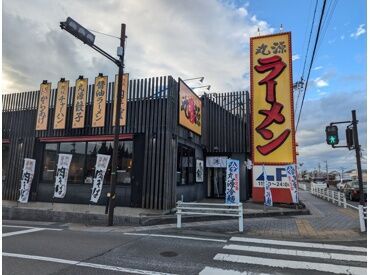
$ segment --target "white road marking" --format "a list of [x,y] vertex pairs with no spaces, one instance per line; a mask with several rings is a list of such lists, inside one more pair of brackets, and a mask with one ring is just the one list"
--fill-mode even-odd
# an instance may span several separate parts
[[43,261],[59,263],[93,268],[98,269],[108,270],[122,272],[138,274],[151,275],[174,275],[174,274],[158,272],[145,270],[135,269],[131,268],[127,268],[116,266],[105,265],[85,262],[55,258],[31,255],[19,254],[9,253],[3,252],[2,255],[6,257],[10,257],[26,259]]
[[247,271],[241,272],[233,270],[229,270],[211,267],[206,266],[199,274],[200,275],[271,275],[267,273],[248,272]]
[[274,245],[290,246],[299,247],[304,247],[313,248],[326,249],[339,250],[350,251],[363,252],[367,252],[367,248],[363,247],[344,246],[340,245],[334,245],[318,243],[293,242],[291,241],[281,241],[265,239],[250,238],[236,237],[232,237],[229,241],[246,242],[263,244]]
[[11,225],[2,225],[2,227],[20,228],[38,228],[44,230],[51,230],[60,231],[64,229],[52,228],[43,228],[39,227],[27,226]]
[[366,268],[341,265],[338,265],[322,263],[310,262],[296,261],[277,259],[266,258],[246,256],[239,255],[221,254],[217,254],[214,258],[214,260],[232,262],[247,264],[256,265],[268,266],[272,267],[287,268],[309,270],[315,270],[325,272],[329,272],[341,274],[363,275],[366,274]]
[[309,257],[327,259],[353,261],[367,262],[367,256],[335,253],[321,252],[307,251],[299,250],[279,249],[267,247],[244,246],[238,245],[227,245],[223,247],[224,249],[244,251],[253,252],[273,254],[284,255],[296,256]]
[[11,232],[6,233],[2,234],[2,237],[7,237],[17,235],[30,233],[39,231],[43,231],[45,229],[36,228],[32,228],[30,229],[17,231]]
[[136,233],[122,233],[125,235],[141,236],[158,237],[170,238],[187,239],[194,240],[205,241],[220,242],[225,243],[228,241],[226,240],[219,239],[203,238],[196,237],[184,236],[171,235],[155,234]]

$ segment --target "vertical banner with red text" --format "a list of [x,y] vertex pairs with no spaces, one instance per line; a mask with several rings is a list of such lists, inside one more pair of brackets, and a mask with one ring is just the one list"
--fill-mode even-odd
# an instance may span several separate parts
[[54,129],[65,129],[66,119],[67,103],[69,87],[69,81],[59,81],[58,84],[56,102],[55,108],[54,125]]
[[40,86],[40,90],[38,108],[36,123],[36,130],[47,130],[48,115],[49,107],[49,103],[51,88],[51,83],[42,83]]
[[[122,126],[126,126],[127,106],[128,90],[129,74],[123,74],[122,79],[122,86],[121,101],[120,116],[120,120],[119,125]],[[116,110],[117,101],[116,100],[116,96],[118,89],[118,75],[115,76],[114,91],[114,95],[113,100],[114,104],[113,113],[112,126],[115,126]]]
[[73,111],[73,119],[72,128],[84,128],[85,122],[85,112],[86,100],[88,85],[88,79],[77,79],[76,82],[75,93]]
[[108,76],[99,76],[95,78],[94,100],[93,107],[92,127],[104,127],[105,123],[106,100]]
[[[255,37],[251,38],[250,57],[251,64],[250,68],[251,82],[251,109],[252,115],[251,119],[252,135],[252,157],[254,167],[274,165],[286,165],[296,163],[295,141],[294,118],[292,84],[291,33],[279,33],[279,34]],[[271,187],[273,202],[281,202],[288,203],[292,202],[292,198],[289,189],[282,189]],[[253,199],[256,201],[264,201],[263,188],[259,188],[253,187]]]

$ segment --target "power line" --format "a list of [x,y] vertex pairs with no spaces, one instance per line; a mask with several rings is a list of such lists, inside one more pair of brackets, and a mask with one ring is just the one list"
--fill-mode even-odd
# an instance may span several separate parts
[[321,27],[323,18],[325,12],[326,0],[324,0],[319,23],[318,30],[316,36],[313,52],[309,68],[308,73],[305,84],[305,87],[303,95],[302,102],[299,113],[297,123],[295,129],[298,130],[298,126],[299,124],[303,106],[307,89],[309,79],[313,63],[316,52],[317,44],[318,44],[318,40],[320,36]]

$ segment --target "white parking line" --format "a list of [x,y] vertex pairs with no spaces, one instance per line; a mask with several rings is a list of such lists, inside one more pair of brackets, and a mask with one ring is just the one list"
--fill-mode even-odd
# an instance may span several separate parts
[[185,236],[172,235],[154,234],[136,233],[122,233],[125,235],[141,236],[158,237],[170,238],[187,239],[194,240],[205,241],[220,242],[225,243],[228,241],[226,240],[218,239],[204,238]]
[[93,268],[98,269],[108,270],[121,272],[138,274],[151,275],[176,275],[174,274],[166,273],[144,270],[129,268],[127,268],[116,266],[105,265],[85,262],[55,258],[31,255],[19,254],[9,253],[3,252],[2,255],[6,257],[10,257],[26,259],[43,261],[59,263]]
[[273,267],[286,268],[298,269],[309,270],[315,270],[324,272],[328,272],[342,274],[356,274],[361,275],[366,274],[366,268],[341,265],[328,264],[324,263],[311,262],[295,261],[287,260],[256,257],[238,255],[222,254],[217,254],[214,258],[214,260],[222,261],[239,263],[255,265],[260,265]]
[[367,248],[363,247],[344,246],[340,245],[334,245],[318,243],[293,242],[289,241],[281,241],[266,239],[249,238],[237,237],[232,237],[230,241],[242,242],[259,243],[259,244],[278,245],[286,246],[303,247],[313,248],[326,249],[339,250],[350,251],[363,252],[367,252]]
[[367,256],[346,254],[334,253],[323,252],[305,251],[301,250],[279,249],[267,247],[244,246],[238,245],[227,245],[223,247],[225,249],[243,251],[262,253],[272,254],[285,255],[294,256],[309,257],[325,259],[341,260],[350,261],[354,261],[367,262]]
[[241,272],[234,270],[229,270],[218,268],[210,267],[206,266],[199,274],[200,275],[269,275],[271,274],[265,273],[250,272],[248,271]]

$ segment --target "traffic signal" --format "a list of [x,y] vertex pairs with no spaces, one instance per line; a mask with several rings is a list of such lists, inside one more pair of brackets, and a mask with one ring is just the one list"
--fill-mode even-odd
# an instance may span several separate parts
[[354,143],[353,132],[353,128],[347,128],[346,131],[346,139],[347,145],[350,150],[353,149]]
[[329,125],[331,126],[326,126],[326,141],[328,145],[335,145],[339,143],[338,130],[337,126],[333,125]]
[[94,45],[95,35],[93,34],[70,17],[68,17],[65,22],[60,22],[60,27],[76,37],[86,44],[90,45],[90,46]]

